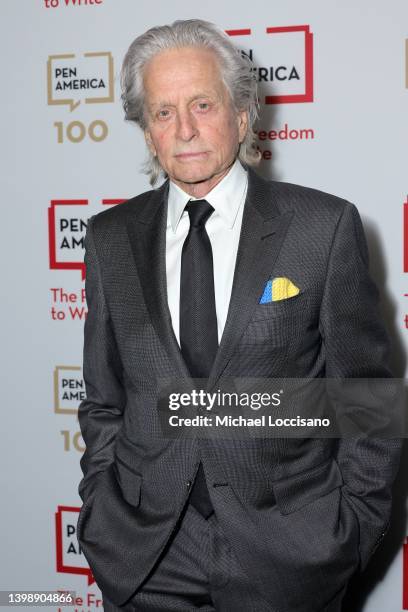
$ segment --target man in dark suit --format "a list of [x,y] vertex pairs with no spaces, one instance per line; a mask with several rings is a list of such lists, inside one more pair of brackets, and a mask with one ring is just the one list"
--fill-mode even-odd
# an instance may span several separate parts
[[148,167],[153,184],[161,172],[168,179],[159,187],[90,219],[86,239],[86,290],[89,311],[85,328],[84,367],[87,395],[78,412],[86,447],[80,493],[84,503],[78,520],[78,538],[109,610],[178,611],[336,612],[352,573],[364,568],[386,531],[390,513],[390,489],[397,468],[400,442],[372,437],[347,438],[261,437],[220,439],[194,436],[169,437],[163,434],[157,407],[160,380],[208,379],[208,390],[215,390],[227,378],[388,378],[388,342],[378,309],[378,293],[368,273],[367,248],[359,215],[353,204],[316,190],[260,179],[251,168],[258,160],[252,126],[257,114],[256,84],[247,64],[220,29],[206,22],[192,20],[152,29],[131,43],[121,74],[125,115],[143,128],[149,151]]

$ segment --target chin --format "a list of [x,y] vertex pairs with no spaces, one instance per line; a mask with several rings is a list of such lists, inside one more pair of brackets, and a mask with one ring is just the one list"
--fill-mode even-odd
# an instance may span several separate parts
[[184,173],[176,174],[175,177],[178,181],[190,184],[193,184],[207,181],[212,178],[213,174],[208,172],[192,172],[190,173]]

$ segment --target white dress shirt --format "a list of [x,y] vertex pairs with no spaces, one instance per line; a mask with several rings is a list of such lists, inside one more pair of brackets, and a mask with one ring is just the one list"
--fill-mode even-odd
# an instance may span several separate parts
[[212,246],[216,311],[218,331],[218,341],[220,342],[226,321],[231,293],[244,206],[248,184],[247,173],[237,159],[227,174],[204,198],[193,198],[174,183],[170,181],[169,189],[166,238],[166,269],[168,302],[174,333],[180,345],[179,328],[181,259],[182,247],[189,230],[189,215],[184,209],[189,200],[204,199],[208,201],[214,209],[205,226]]

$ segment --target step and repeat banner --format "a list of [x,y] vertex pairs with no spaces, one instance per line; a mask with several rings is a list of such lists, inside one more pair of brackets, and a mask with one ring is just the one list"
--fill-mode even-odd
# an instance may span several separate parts
[[[84,236],[90,216],[150,188],[141,170],[146,150],[141,132],[124,121],[120,100],[119,73],[122,59],[131,41],[151,26],[193,17],[214,21],[226,30],[239,50],[253,59],[260,92],[261,116],[256,129],[262,160],[259,171],[263,176],[318,188],[355,202],[361,214],[369,243],[372,272],[382,294],[382,307],[392,339],[394,367],[398,376],[405,376],[405,358],[408,341],[408,196],[407,152],[408,134],[408,8],[405,0],[395,0],[390,6],[379,0],[348,3],[323,0],[254,1],[240,5],[212,0],[193,6],[186,0],[150,3],[121,0],[4,0],[0,6],[2,75],[1,114],[2,124],[2,295],[3,363],[1,551],[0,590],[75,590],[77,611],[102,609],[101,594],[76,540],[76,523],[81,501],[76,490],[81,477],[79,462],[84,449],[76,411],[85,394],[82,366],[83,325],[88,311],[84,291]],[[408,556],[406,508],[408,474],[406,454],[395,487],[395,508],[390,532],[365,574],[352,582],[347,601],[347,611],[396,612],[408,609]]]

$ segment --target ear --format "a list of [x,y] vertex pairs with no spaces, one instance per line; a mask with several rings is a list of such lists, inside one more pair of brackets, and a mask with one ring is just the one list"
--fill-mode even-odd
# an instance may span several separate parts
[[149,149],[149,150],[153,156],[156,156],[156,149],[153,143],[150,131],[146,128],[144,131],[144,135],[147,146]]
[[238,122],[239,138],[239,143],[242,143],[245,138],[248,128],[248,112],[246,111],[239,111],[237,117]]

